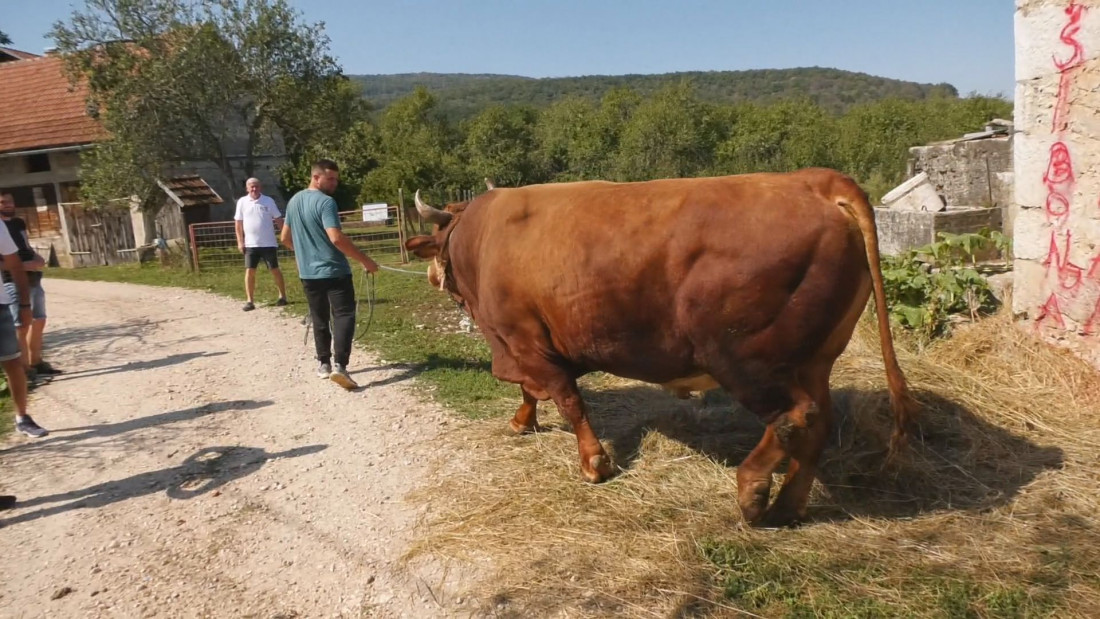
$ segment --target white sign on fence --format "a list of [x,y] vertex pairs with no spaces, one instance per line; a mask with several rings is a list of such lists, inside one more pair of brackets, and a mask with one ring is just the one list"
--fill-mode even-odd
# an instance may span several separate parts
[[388,217],[388,205],[385,203],[379,203],[377,204],[366,204],[362,205],[362,220],[365,222],[385,222]]

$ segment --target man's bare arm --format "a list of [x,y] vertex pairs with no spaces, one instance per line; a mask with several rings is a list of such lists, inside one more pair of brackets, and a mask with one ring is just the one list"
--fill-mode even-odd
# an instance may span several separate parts
[[[43,271],[46,267],[46,261],[44,257],[36,251],[34,251],[34,258],[23,262],[24,270],[31,271]],[[30,239],[25,229],[21,234],[27,246],[33,250],[34,249],[30,244]]]
[[291,229],[289,225],[288,226],[284,220],[280,236],[281,243],[290,250],[294,251]]
[[347,256],[359,262],[368,272],[373,273],[378,270],[378,265],[374,260],[367,256],[338,228],[326,228],[326,232],[331,242],[342,252]]
[[244,245],[243,222],[240,220],[235,220],[235,230],[237,241],[238,248],[242,253],[244,250]]

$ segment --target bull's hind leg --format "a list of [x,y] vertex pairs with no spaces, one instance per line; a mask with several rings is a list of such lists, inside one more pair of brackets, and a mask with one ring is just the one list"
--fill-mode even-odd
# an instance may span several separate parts
[[512,430],[517,434],[524,434],[541,431],[542,429],[537,420],[537,398],[533,395],[525,388],[521,387],[523,402],[517,410],[514,416],[509,423]]
[[[767,426],[763,439],[738,469],[739,502],[745,520],[756,526],[787,526],[805,518],[808,500],[818,461],[826,443],[831,423],[831,403],[828,387],[828,370],[812,371],[800,376],[807,389],[795,384],[790,391],[790,406]],[[768,508],[767,503],[771,485],[771,474],[786,456],[790,457],[784,482],[774,503]]]
[[763,522],[768,525],[783,526],[805,519],[808,500],[821,455],[827,443],[832,426],[832,404],[828,381],[831,367],[831,363],[806,370],[799,376],[809,393],[811,401],[808,406],[798,407],[775,421],[781,425],[778,434],[790,457],[784,483],[775,501],[764,516]]
[[[792,389],[790,396],[776,399],[785,403],[784,410],[769,423],[760,442],[738,467],[737,474],[739,506],[745,521],[754,526],[764,524],[772,482],[772,475],[781,462],[788,456],[788,448],[793,430],[792,421],[803,418],[813,403],[808,393],[800,389]],[[764,415],[774,412],[772,398],[761,402],[742,401],[753,413]]]

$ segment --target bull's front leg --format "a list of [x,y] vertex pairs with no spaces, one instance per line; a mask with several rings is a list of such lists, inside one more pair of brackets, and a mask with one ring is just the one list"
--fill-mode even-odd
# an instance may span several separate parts
[[537,406],[538,400],[526,389],[521,387],[523,402],[519,407],[509,424],[512,431],[519,435],[542,431],[542,427],[538,424],[537,415]]

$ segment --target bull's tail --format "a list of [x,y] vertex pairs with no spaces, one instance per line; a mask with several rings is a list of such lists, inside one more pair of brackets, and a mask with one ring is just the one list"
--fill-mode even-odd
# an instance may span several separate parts
[[871,278],[881,347],[887,378],[895,426],[890,445],[890,452],[893,456],[905,445],[910,427],[916,417],[918,404],[909,391],[906,379],[898,363],[892,336],[880,261],[878,237],[873,209],[865,192],[848,178],[845,189],[835,202],[853,217],[859,227],[863,237]]

